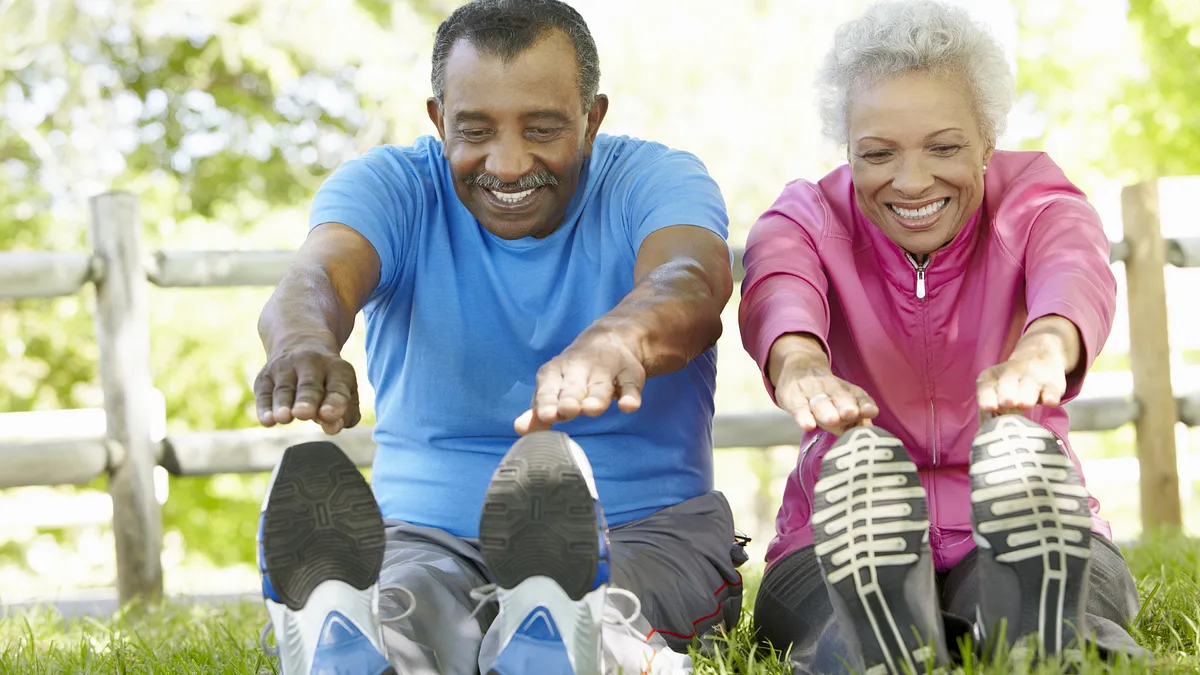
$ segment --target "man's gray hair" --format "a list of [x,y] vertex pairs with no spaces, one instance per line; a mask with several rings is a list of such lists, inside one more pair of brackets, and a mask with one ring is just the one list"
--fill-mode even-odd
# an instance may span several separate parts
[[964,9],[933,0],[901,0],[880,2],[872,6],[860,17],[841,25],[836,32],[833,46],[827,55],[817,78],[824,135],[840,144],[847,144],[849,108],[852,95],[890,76],[911,72],[923,72],[958,77],[968,87],[983,136],[993,145],[1004,130],[1013,102],[1014,80],[1001,45],[984,26],[974,21]]

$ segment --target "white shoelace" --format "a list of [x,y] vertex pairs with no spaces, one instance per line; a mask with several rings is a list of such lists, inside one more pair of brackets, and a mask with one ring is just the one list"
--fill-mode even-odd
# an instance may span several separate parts
[[[609,586],[606,590],[606,596],[615,596],[627,598],[632,604],[632,611],[627,615],[622,613],[615,603],[606,602],[602,619],[606,623],[622,626],[633,629],[632,623],[641,614],[641,606],[640,599],[632,592],[621,588]],[[470,597],[478,603],[467,619],[474,619],[487,604],[496,599],[499,592],[497,585],[493,583],[472,589],[469,593]]]
[[[268,644],[268,637],[273,634],[273,624],[269,618],[265,623],[260,633],[260,644],[263,650],[266,655],[273,658],[278,657],[279,651],[277,644],[273,646]],[[415,595],[406,588],[400,587],[388,588],[389,592],[393,590],[399,591],[407,595],[409,600],[408,605],[404,612],[395,617],[389,617],[389,621],[396,621],[405,619],[415,611],[416,602]]]

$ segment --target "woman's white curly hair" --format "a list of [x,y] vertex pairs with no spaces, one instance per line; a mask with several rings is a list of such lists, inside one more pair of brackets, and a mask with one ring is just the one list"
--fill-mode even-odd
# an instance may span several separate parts
[[872,6],[860,17],[841,25],[836,32],[833,46],[826,57],[816,80],[824,134],[840,145],[847,144],[849,106],[852,95],[890,76],[908,72],[925,72],[961,78],[970,91],[982,133],[992,146],[1004,130],[1013,102],[1014,79],[1002,48],[986,27],[974,21],[964,9],[933,0],[901,0],[880,2]]

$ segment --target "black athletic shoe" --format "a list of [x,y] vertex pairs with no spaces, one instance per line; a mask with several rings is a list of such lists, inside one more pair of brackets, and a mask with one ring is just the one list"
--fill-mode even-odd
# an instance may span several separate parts
[[334,443],[313,441],[288,448],[273,474],[263,506],[258,537],[258,552],[264,599],[275,635],[283,675],[326,675],[348,673],[359,675],[396,675],[384,656],[382,632],[378,614],[378,580],[385,544],[384,523],[372,491],[352,461]]
[[980,624],[988,640],[997,637],[1003,620],[1005,636],[1009,645],[1032,635],[1034,647],[1043,655],[1076,653],[1082,644],[1076,638],[1083,633],[1091,553],[1090,544],[1092,522],[1087,492],[1072,462],[1051,432],[1023,416],[1007,415],[992,419],[982,428],[974,441],[970,468],[971,482],[972,522],[977,543],[981,589]]
[[899,440],[879,427],[857,427],[847,431],[822,459],[820,478],[816,485],[812,523],[818,559],[827,584],[838,623],[851,651],[847,661],[860,672],[872,675],[936,672],[949,661],[945,644],[932,558],[928,541],[930,525],[925,493],[915,467]]
[[499,634],[499,652],[489,672],[496,675],[520,675],[533,672],[549,675],[599,675],[602,671],[601,631],[609,577],[608,530],[595,488],[591,467],[582,449],[565,434],[552,430],[525,435],[512,446],[497,468],[486,494],[480,521],[479,536],[482,555],[495,580],[499,612],[492,629]]

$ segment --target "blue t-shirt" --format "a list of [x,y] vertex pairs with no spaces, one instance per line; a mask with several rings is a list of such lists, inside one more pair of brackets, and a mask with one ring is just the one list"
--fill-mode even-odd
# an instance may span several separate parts
[[[599,135],[561,227],[543,239],[502,240],[484,229],[456,196],[441,141],[426,135],[409,147],[380,146],[340,166],[318,190],[311,209],[310,227],[334,221],[356,229],[373,244],[381,260],[381,278],[366,307],[368,377],[376,392],[376,455],[371,479],[384,516],[445,530],[460,537],[476,537],[484,493],[500,460],[517,438],[512,421],[530,406],[538,368],[566,348],[591,323],[617,305],[633,289],[635,255],[646,236],[659,229],[680,224],[704,227],[727,239],[728,219],[719,188],[696,156],[638,139]],[[679,371],[648,380],[640,410],[626,415],[613,406],[601,417],[583,417],[553,427],[571,435],[591,461],[600,499],[610,524],[626,523],[713,489],[711,425],[717,356],[712,348]]]

